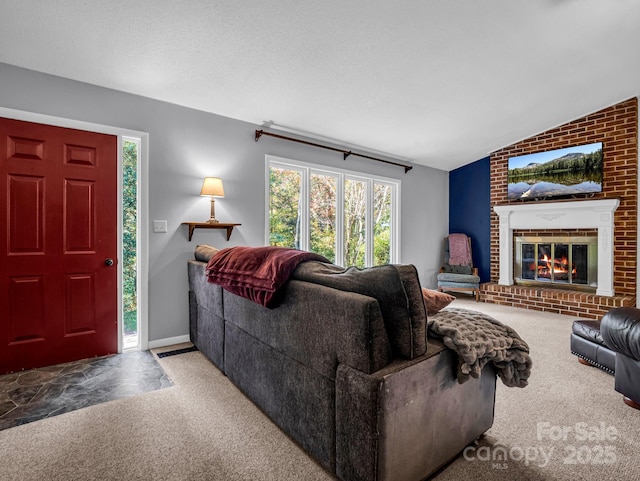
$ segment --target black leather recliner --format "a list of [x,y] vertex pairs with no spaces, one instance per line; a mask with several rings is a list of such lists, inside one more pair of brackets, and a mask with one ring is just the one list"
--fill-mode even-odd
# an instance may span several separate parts
[[623,394],[625,403],[640,410],[640,309],[628,307],[614,308],[602,318],[600,328],[602,337],[607,346],[617,353],[615,361],[615,390]]

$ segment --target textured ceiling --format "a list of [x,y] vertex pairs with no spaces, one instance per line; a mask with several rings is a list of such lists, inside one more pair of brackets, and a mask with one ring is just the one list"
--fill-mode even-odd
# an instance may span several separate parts
[[449,170],[486,156],[490,151],[639,94],[640,90],[640,0],[441,0],[435,1],[327,0],[323,1],[117,0],[0,0],[0,62],[137,94],[279,129],[332,140],[348,146],[364,148],[399,159]]

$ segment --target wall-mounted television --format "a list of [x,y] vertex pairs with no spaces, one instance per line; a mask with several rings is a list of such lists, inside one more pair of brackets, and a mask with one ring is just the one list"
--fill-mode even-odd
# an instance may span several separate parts
[[603,165],[602,142],[588,144],[508,158],[508,200],[539,200],[551,198],[588,196],[602,191],[602,179]]

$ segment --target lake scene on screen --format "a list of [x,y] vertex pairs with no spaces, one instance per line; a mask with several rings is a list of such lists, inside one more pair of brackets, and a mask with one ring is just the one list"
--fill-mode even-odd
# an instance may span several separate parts
[[574,195],[598,193],[602,191],[602,142],[513,157],[509,159],[508,170],[508,188],[507,199],[512,200],[520,200],[549,198],[556,197],[569,197]]

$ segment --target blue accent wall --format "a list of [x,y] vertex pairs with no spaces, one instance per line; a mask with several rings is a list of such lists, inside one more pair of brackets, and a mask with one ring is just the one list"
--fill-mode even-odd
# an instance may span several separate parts
[[471,239],[474,266],[478,267],[481,282],[490,282],[490,216],[491,212],[490,201],[490,157],[482,159],[449,172],[449,233],[466,233]]

